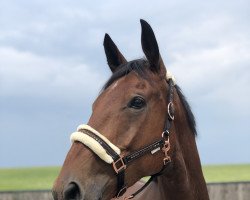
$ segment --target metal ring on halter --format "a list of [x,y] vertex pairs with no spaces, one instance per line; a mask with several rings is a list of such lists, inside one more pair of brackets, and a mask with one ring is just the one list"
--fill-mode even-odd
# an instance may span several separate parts
[[169,136],[170,132],[168,130],[164,130],[162,133],[162,138],[170,137]]
[[116,197],[116,199],[117,199],[124,194],[127,190],[127,186],[124,186],[118,193]]
[[174,110],[172,109],[174,109],[173,106],[173,102],[169,102],[168,107],[168,115],[171,120],[174,120],[174,113],[171,113],[170,109]]

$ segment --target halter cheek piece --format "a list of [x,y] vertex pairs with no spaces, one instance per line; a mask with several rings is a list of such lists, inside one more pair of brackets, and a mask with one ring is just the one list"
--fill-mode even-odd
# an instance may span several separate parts
[[147,146],[132,153],[128,155],[121,155],[121,151],[118,147],[113,144],[104,136],[93,128],[88,125],[80,125],[77,130],[77,132],[72,133],[70,138],[72,143],[75,141],[81,142],[88,147],[97,155],[104,161],[112,165],[115,172],[117,176],[117,192],[116,196],[117,198],[121,196],[126,192],[127,188],[125,181],[125,171],[128,164],[144,155],[149,153],[153,154],[161,149],[164,154],[163,163],[163,167],[161,171],[156,174],[152,175],[150,179],[137,191],[125,199],[131,199],[133,198],[149,185],[149,184],[154,178],[162,173],[171,159],[168,153],[170,149],[169,132],[172,122],[174,119],[174,107],[173,103],[174,89],[175,81],[172,75],[167,74],[167,81],[169,85],[169,90],[168,97],[167,115],[163,131],[160,139]]

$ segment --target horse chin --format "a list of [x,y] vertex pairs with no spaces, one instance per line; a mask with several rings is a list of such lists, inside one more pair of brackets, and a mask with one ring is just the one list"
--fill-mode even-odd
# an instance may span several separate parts
[[113,194],[109,191],[107,189],[106,193],[104,190],[104,194],[102,191],[101,193],[102,189],[99,190],[97,190],[85,191],[87,192],[83,195],[85,196],[80,198],[80,199],[87,200],[109,200],[113,198],[114,196],[114,192]]
[[105,186],[103,187],[97,184],[94,185],[89,187],[90,188],[84,188],[86,189],[84,195],[85,196],[81,199],[88,200],[108,200],[112,199],[115,195],[115,191],[113,186],[112,188],[108,186],[109,187]]

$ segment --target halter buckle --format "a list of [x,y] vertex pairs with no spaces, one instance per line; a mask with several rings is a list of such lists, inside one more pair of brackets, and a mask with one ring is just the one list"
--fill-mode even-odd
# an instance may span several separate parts
[[170,156],[168,156],[164,158],[163,161],[164,166],[171,162],[171,160]]
[[170,149],[170,144],[169,137],[165,142],[164,147],[163,145],[162,151],[164,152],[165,156],[163,160],[164,165],[167,165],[167,163],[171,162],[171,158],[168,154],[168,153]]
[[117,174],[121,173],[119,172],[125,170],[126,168],[126,166],[123,159],[123,156],[120,156],[119,159],[118,159],[115,161],[113,161],[112,166],[113,164],[113,168],[116,173]]

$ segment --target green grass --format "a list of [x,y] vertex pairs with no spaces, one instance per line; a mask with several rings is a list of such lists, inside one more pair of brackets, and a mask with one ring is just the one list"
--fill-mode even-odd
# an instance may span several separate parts
[[32,168],[20,168],[4,169],[0,169],[0,191],[21,190],[37,190],[50,189],[52,186],[56,176],[57,176],[59,171],[59,167],[34,167]]
[[[0,191],[21,190],[37,190],[50,189],[52,186],[55,179],[59,172],[60,167],[35,167],[33,168],[26,168],[0,169]],[[243,164],[241,165],[232,165],[204,166],[203,171],[207,182],[223,182],[246,181],[250,181],[250,164]]]
[[246,181],[250,181],[250,164],[242,164],[240,165],[217,165],[205,166],[203,167],[203,171],[205,176],[206,182],[227,182]]

